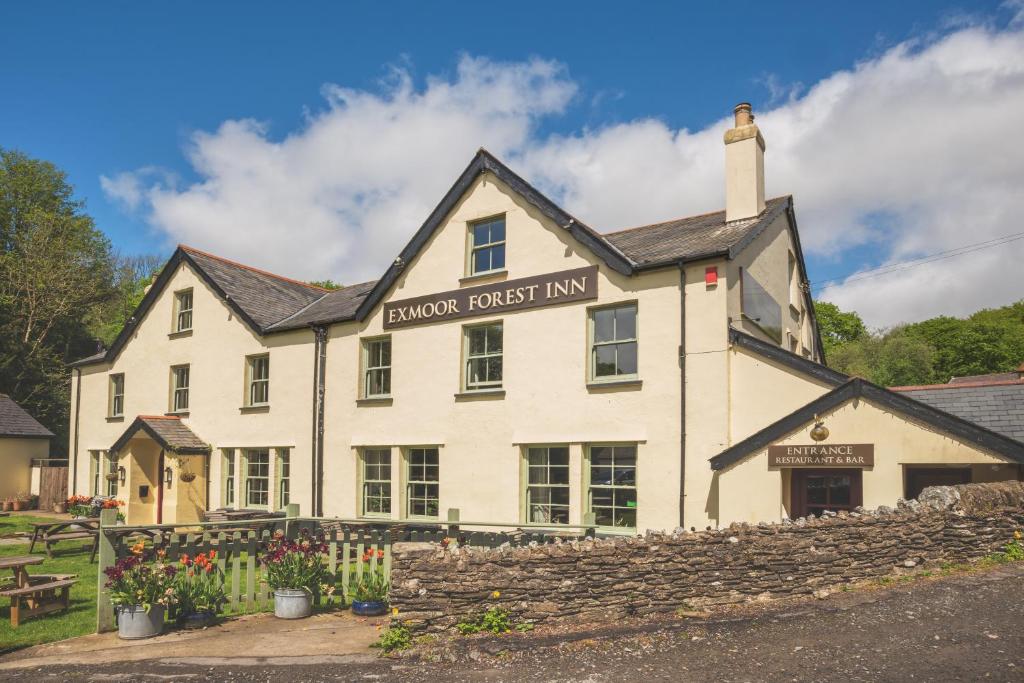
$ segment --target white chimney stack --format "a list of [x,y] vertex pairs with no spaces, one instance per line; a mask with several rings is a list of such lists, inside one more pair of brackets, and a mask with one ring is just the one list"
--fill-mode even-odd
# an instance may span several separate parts
[[765,143],[757,126],[753,123],[754,117],[750,103],[740,103],[734,109],[735,127],[727,131],[724,136],[726,151],[725,178],[726,184],[726,222],[756,217],[765,210],[764,172],[764,155]]

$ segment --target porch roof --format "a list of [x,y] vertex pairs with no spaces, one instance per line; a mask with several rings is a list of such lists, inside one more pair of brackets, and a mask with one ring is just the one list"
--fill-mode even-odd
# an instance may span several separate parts
[[211,450],[210,446],[201,440],[178,416],[159,416],[139,415],[110,448],[111,452],[119,452],[140,430],[144,432],[166,450],[181,454],[208,454]]

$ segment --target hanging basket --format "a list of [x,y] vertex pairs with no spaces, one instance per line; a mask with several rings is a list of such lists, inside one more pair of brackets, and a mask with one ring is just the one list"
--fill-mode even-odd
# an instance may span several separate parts
[[196,473],[189,471],[184,471],[180,473],[179,477],[182,482],[189,483],[196,479]]
[[111,472],[112,473],[107,473],[105,476],[106,480],[110,482],[113,482],[118,480],[118,475],[117,473]]

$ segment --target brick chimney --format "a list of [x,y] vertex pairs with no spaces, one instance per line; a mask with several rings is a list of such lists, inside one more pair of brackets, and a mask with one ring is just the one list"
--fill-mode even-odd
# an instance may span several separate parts
[[727,131],[724,136],[726,151],[725,178],[726,182],[726,222],[759,216],[765,210],[764,161],[765,142],[757,126],[753,123],[754,117],[750,103],[740,103],[734,109],[735,127]]

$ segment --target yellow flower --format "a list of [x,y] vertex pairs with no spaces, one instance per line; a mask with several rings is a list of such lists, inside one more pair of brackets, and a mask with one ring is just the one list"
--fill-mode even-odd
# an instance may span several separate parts
[[491,597],[494,599],[498,599],[501,595],[500,591],[495,590],[494,592],[493,590]]
[[1023,536],[1021,531],[1018,530],[1014,532],[1014,538],[1017,540],[1021,540]]
[[399,608],[395,607],[393,607],[392,610],[392,614],[396,616],[399,614]]

